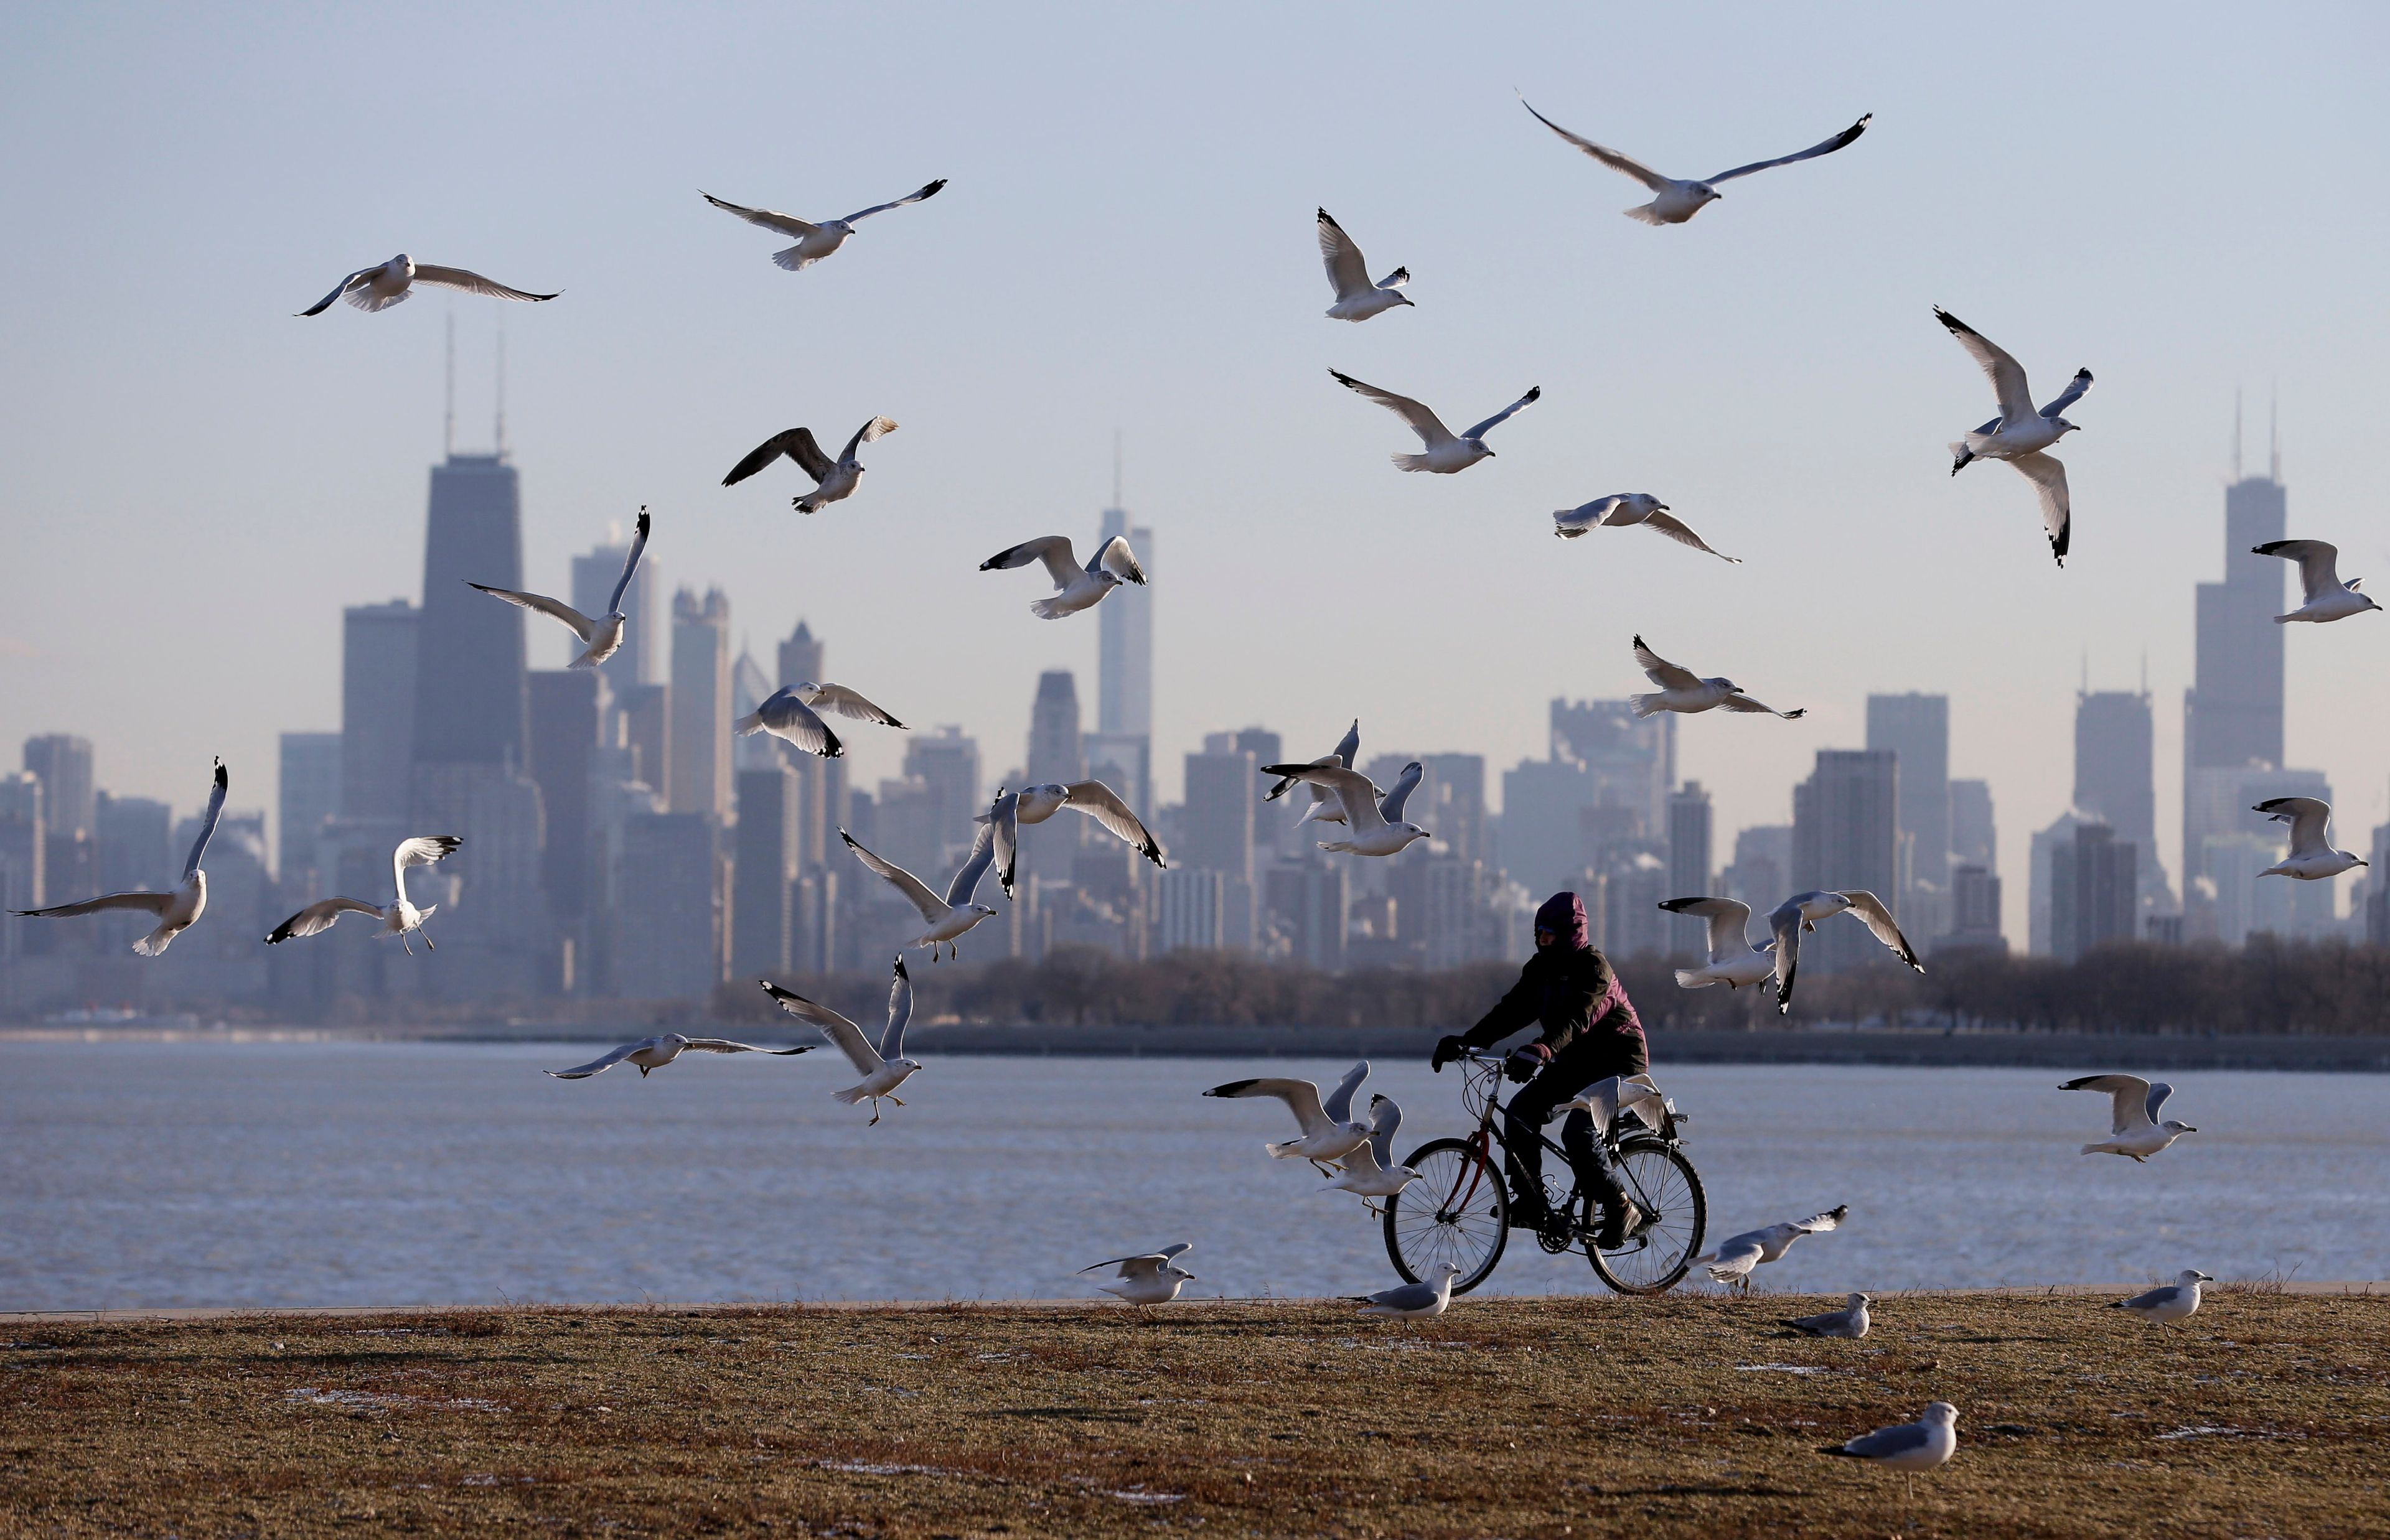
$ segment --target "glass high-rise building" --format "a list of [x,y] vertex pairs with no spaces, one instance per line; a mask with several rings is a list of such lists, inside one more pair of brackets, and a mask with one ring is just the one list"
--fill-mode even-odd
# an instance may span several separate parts
[[[1128,584],[1114,590],[1099,610],[1099,648],[1098,727],[1100,732],[1150,736],[1152,728],[1152,639],[1153,593],[1151,587]],[[1125,536],[1139,564],[1150,579],[1156,571],[1153,531],[1131,526],[1128,513],[1116,507],[1103,511],[1099,539]]]
[[2075,723],[2073,802],[2076,810],[2109,826],[2115,839],[2134,846],[2139,905],[2152,909],[2169,898],[2165,873],[2155,856],[2153,735],[2152,702],[2146,692],[2079,692]]
[[420,611],[405,599],[392,599],[390,603],[352,607],[343,610],[341,754],[340,812],[345,818],[405,823],[409,806],[409,772],[413,758]]
[[[1866,890],[1881,896],[1896,892],[1899,836],[1896,819],[1901,767],[1895,754],[1887,751],[1818,751],[1813,776],[1795,787],[1791,886],[1793,892]],[[1862,924],[1837,916],[1803,939],[1800,960],[1803,970],[1827,973],[1892,956]]]
[[1867,749],[1895,752],[1898,761],[1897,825],[1908,851],[1908,882],[1898,897],[1883,894],[1889,901],[1919,911],[1913,921],[1923,934],[1935,934],[1941,928],[1948,883],[1950,817],[1948,770],[1948,697],[1914,693],[1869,696],[1867,702]]
[[[665,628],[665,611],[658,597],[665,591],[662,573],[651,553],[645,554],[623,599],[624,635],[619,650],[598,668],[617,696],[635,686],[660,682],[658,636]],[[617,529],[606,543],[571,559],[571,604],[584,614],[595,618],[605,614],[629,549]],[[558,632],[556,641],[570,648],[565,661],[577,657],[585,646],[567,633]]]
[[452,455],[431,472],[424,560],[423,600],[416,652],[412,757],[417,764],[522,764],[527,735],[525,611],[468,587],[471,583],[519,590],[523,587],[519,475],[501,455]]
[[2238,828],[2211,827],[2199,821],[2188,786],[2201,771],[2281,767],[2284,763],[2284,630],[2272,617],[2283,611],[2287,562],[2254,555],[2251,547],[2286,535],[2286,494],[2276,461],[2266,476],[2239,478],[2226,489],[2223,581],[2196,586],[2196,678],[2184,699],[2185,800],[2184,860],[2186,883],[2206,873],[2202,851],[2205,838],[2236,834]]

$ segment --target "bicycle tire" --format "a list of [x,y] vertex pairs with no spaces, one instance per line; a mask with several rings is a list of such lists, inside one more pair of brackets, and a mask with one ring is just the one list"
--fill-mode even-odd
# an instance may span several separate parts
[[[1505,1251],[1509,1233],[1509,1192],[1498,1167],[1470,1140],[1446,1137],[1420,1146],[1402,1162],[1421,1174],[1385,1202],[1382,1224],[1387,1251],[1397,1274],[1407,1282],[1420,1282],[1429,1269],[1447,1260],[1466,1269],[1453,1283],[1452,1294],[1468,1293],[1490,1276]],[[1457,1212],[1430,1206],[1458,1201]]]
[[[1692,1257],[1699,1254],[1706,1229],[1706,1200],[1697,1170],[1677,1146],[1648,1136],[1626,1140],[1618,1150],[1619,1174],[1630,1197],[1639,1203],[1651,1199],[1659,1220],[1641,1235],[1641,1244],[1606,1255],[1588,1240],[1585,1250],[1595,1273],[1612,1290],[1624,1294],[1651,1295],[1666,1291],[1686,1277]],[[1589,1231],[1599,1226],[1598,1206],[1587,1197],[1584,1220]]]

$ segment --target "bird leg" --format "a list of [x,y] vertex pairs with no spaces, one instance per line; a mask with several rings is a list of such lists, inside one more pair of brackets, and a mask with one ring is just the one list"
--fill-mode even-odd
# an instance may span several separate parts
[[436,945],[427,932],[425,933],[427,947],[427,951],[436,951]]
[[411,939],[411,933],[402,930],[401,934],[403,947],[410,956],[412,956]]
[[874,1110],[873,1114],[867,1126],[874,1126],[880,1120],[880,1098],[871,1098]]
[[901,1098],[892,1095],[885,1098],[901,1107],[906,1105]]

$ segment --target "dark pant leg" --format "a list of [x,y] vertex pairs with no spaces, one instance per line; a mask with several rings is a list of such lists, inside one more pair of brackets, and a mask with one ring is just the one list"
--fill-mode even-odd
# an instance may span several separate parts
[[[1642,1039],[1609,1037],[1577,1041],[1554,1060],[1542,1077],[1574,1087],[1553,1098],[1551,1105],[1568,1099],[1600,1080],[1642,1072],[1649,1064]],[[1560,1141],[1585,1189],[1608,1205],[1614,1205],[1625,1196],[1603,1141],[1597,1137],[1591,1116],[1582,1110],[1571,1112],[1562,1124]]]
[[1577,1093],[1555,1076],[1548,1066],[1520,1090],[1504,1110],[1506,1159],[1514,1195],[1531,1195],[1539,1199],[1543,1189],[1541,1133],[1555,1106]]

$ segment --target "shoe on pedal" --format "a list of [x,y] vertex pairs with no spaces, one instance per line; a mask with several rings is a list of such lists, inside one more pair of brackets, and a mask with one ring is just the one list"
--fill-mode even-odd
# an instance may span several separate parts
[[1602,1221],[1595,1238],[1596,1249],[1605,1251],[1616,1251],[1625,1244],[1628,1237],[1643,1221],[1643,1212],[1630,1200],[1622,1198],[1615,1202],[1604,1204]]
[[1548,1205],[1539,1194],[1530,1198],[1512,1191],[1509,1198],[1508,1218],[1510,1228],[1539,1229],[1545,1222],[1548,1213]]

